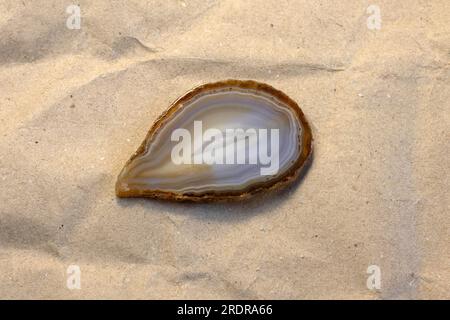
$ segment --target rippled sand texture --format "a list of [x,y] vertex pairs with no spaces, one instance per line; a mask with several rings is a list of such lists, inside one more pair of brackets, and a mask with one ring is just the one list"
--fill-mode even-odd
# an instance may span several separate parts
[[[450,298],[449,184],[450,116],[450,3],[446,1],[377,1],[382,17],[381,30],[368,30],[366,8],[372,3],[364,1],[232,1],[81,1],[81,30],[71,30],[66,27],[68,1],[0,1],[0,298],[355,298],[359,299]],[[302,181],[275,196],[250,202],[229,204],[177,204],[141,199],[116,199],[114,192],[115,180],[124,163],[139,145],[153,122],[173,100],[195,85],[228,78],[252,79],[270,84],[297,100],[314,129],[314,161]],[[76,264],[81,268],[81,290],[66,288],[67,266]],[[381,290],[369,290],[366,285],[368,265],[381,267]]]

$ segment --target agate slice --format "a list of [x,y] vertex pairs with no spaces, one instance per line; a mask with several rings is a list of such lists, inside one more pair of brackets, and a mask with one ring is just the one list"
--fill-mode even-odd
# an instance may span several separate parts
[[206,84],[193,89],[174,102],[166,112],[159,117],[151,128],[142,144],[126,164],[119,175],[116,185],[116,193],[118,197],[146,197],[179,201],[205,201],[242,200],[258,194],[281,188],[295,181],[312,153],[312,136],[310,127],[297,103],[282,92],[266,84],[253,81],[227,80],[219,82]]

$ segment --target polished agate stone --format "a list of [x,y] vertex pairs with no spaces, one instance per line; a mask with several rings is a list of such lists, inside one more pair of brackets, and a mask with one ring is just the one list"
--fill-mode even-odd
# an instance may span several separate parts
[[266,84],[250,81],[228,80],[203,85],[192,90],[174,102],[168,110],[155,122],[141,146],[126,164],[119,175],[116,185],[116,194],[120,197],[147,197],[174,200],[209,201],[246,199],[254,195],[283,187],[296,179],[311,153],[312,139],[310,127],[298,105],[285,94]]

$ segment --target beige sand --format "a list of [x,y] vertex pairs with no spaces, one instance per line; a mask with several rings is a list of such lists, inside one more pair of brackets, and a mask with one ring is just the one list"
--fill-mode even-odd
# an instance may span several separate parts
[[[450,1],[366,1],[205,1],[81,1],[81,30],[71,30],[66,27],[68,1],[26,1],[0,0],[0,298],[268,298],[283,299],[342,298],[347,299],[450,298],[449,175],[450,135]],[[196,84],[228,78],[253,79],[271,84],[298,101],[314,128],[315,144],[314,162],[302,182],[271,198],[246,203],[211,205],[175,204],[142,199],[118,200],[114,194],[114,183],[119,170],[141,142],[153,121],[173,100]],[[377,264],[381,271],[381,290],[369,290],[366,284],[368,266]],[[68,265],[79,265],[81,272],[81,289],[70,290],[66,285]],[[367,7],[374,3],[381,9],[381,30],[369,30]]]

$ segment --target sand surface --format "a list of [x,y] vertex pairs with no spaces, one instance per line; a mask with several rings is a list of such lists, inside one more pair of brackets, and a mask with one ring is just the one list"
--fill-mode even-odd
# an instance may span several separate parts
[[[69,29],[66,25],[68,1],[32,1],[0,0],[0,298],[138,298],[287,299],[342,298],[347,299],[450,298],[450,131],[450,1],[367,1],[217,1],[213,0],[177,1],[77,1],[81,9],[81,29]],[[299,103],[314,129],[314,160],[303,180],[281,193],[255,201],[233,204],[177,204],[141,199],[116,199],[113,186],[119,171],[144,138],[153,121],[179,96],[197,84],[230,78],[264,81],[287,93]],[[373,264],[381,270],[381,289],[372,290],[367,287],[367,268]],[[381,29],[369,29],[367,8],[372,4],[379,6],[382,20]],[[68,266],[77,264],[81,272],[81,289],[67,288]]]

